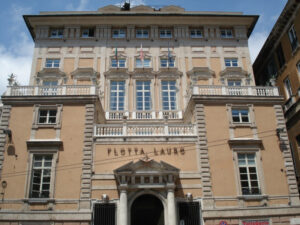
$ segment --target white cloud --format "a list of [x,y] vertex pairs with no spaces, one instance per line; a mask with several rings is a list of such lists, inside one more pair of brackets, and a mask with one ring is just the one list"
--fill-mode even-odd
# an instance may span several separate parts
[[87,5],[89,0],[80,0],[79,3],[79,5],[77,6],[72,5],[74,4],[69,4],[67,5],[66,9],[70,11],[83,11],[87,10]]
[[250,36],[249,41],[249,47],[252,64],[254,62],[263,45],[266,40],[268,36],[268,33],[265,31],[261,32],[255,32]]
[[2,95],[6,89],[8,83],[7,81],[8,75],[12,73],[16,75],[17,81],[22,85],[28,85],[30,75],[32,58],[33,48],[33,44],[24,33],[21,33],[18,41],[8,47],[0,45],[0,69],[1,67],[0,74],[0,95]]

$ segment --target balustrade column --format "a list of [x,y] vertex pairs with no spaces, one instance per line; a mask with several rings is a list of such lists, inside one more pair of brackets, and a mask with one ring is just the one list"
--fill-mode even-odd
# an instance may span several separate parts
[[120,222],[119,224],[123,225],[127,225],[128,218],[127,213],[128,212],[127,205],[127,191],[126,189],[122,189],[121,191],[120,189],[120,212],[119,210],[120,215],[119,216]]

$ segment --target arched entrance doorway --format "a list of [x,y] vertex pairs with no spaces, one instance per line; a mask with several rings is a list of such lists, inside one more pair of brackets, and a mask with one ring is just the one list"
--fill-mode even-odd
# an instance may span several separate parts
[[149,194],[144,194],[146,195],[142,195],[135,199],[131,207],[131,225],[164,225],[164,209],[162,203],[158,198],[154,196]]

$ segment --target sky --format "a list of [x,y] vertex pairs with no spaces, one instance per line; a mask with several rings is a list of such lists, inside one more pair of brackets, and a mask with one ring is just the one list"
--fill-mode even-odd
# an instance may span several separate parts
[[[16,75],[19,85],[28,85],[31,68],[34,43],[27,29],[24,21],[22,15],[27,14],[37,14],[41,11],[95,11],[99,8],[111,4],[116,5],[120,5],[125,1],[123,0],[56,0],[0,0],[1,4],[0,15],[0,96],[6,89],[8,75],[12,73]],[[131,5],[148,5],[160,8],[167,5],[177,5],[186,9],[186,11],[219,11],[242,12],[245,14],[258,15],[260,16],[258,21],[249,40],[249,46],[252,63],[255,59],[282,10],[288,0],[195,0],[131,0]]]

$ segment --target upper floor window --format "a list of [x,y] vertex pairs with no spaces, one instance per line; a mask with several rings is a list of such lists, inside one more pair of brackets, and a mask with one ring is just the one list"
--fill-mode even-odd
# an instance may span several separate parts
[[136,29],[136,38],[149,38],[149,30],[147,29]]
[[280,43],[276,50],[277,59],[278,59],[280,69],[285,63],[285,59],[283,51],[281,44]]
[[231,110],[232,116],[232,122],[235,123],[249,123],[250,121],[249,117],[249,113],[248,109],[233,109]]
[[112,38],[125,38],[126,37],[126,33],[125,29],[113,29],[112,32]]
[[259,184],[256,162],[255,157],[255,153],[238,153],[238,165],[241,190],[243,195],[256,195],[261,194]]
[[226,58],[224,59],[225,63],[225,66],[228,67],[238,67],[238,59],[236,58]]
[[60,63],[60,59],[46,59],[46,65],[45,63],[46,67],[47,68],[59,68]]
[[59,28],[54,28],[56,29],[51,29],[50,32],[50,37],[53,38],[63,38],[63,29]]
[[297,147],[300,148],[300,134],[296,136]]
[[161,29],[160,32],[160,38],[172,38],[172,31],[169,29]]
[[193,38],[203,38],[203,31],[200,29],[190,29],[190,37]]
[[176,81],[163,81],[161,82],[162,86],[162,106],[163,110],[175,110],[177,109],[176,100]]
[[125,94],[125,81],[111,81],[110,90],[110,110],[117,110],[122,111],[124,110]]
[[51,155],[34,155],[33,158],[32,171],[30,189],[30,198],[49,198],[50,196],[51,173],[52,164],[52,160],[53,156]]
[[166,59],[160,59],[160,62],[161,68],[171,68],[175,67],[175,62],[173,58],[170,58]]
[[57,86],[58,85],[58,81],[56,80],[44,80],[43,82],[43,86]]
[[277,69],[274,59],[274,57],[272,57],[267,65],[267,70],[269,77],[275,78],[277,75]]
[[233,30],[231,29],[223,28],[219,30],[221,31],[220,32],[221,38],[233,38]]
[[297,64],[297,69],[299,76],[300,74],[300,60]]
[[228,87],[229,86],[241,86],[241,82],[242,84],[241,80],[227,80]]
[[82,28],[81,37],[84,38],[94,37],[94,28],[84,28],[83,30]]
[[126,66],[126,60],[124,59],[112,59],[111,63],[111,67],[114,68],[125,68]]
[[136,109],[139,110],[151,110],[151,93],[150,89],[151,81],[136,81]]
[[39,112],[38,119],[38,123],[41,124],[55,124],[56,122],[57,113],[57,109],[40,109]]
[[294,25],[292,25],[288,32],[288,34],[292,50],[293,51],[297,48],[298,44],[298,42],[296,33]]
[[284,86],[287,99],[289,99],[292,95],[292,91],[291,84],[289,78],[286,78],[284,81]]
[[136,68],[149,68],[150,66],[150,64],[151,60],[149,59],[140,60],[142,59],[136,59]]

